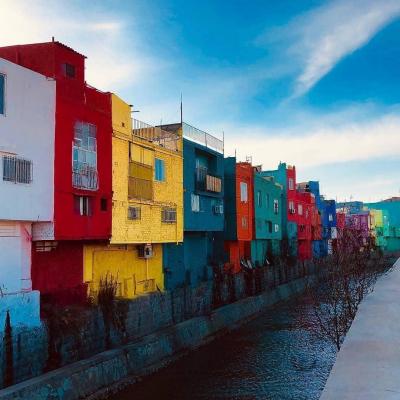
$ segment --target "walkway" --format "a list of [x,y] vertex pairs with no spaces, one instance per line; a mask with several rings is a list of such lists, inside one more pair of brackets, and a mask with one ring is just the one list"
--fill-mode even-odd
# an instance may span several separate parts
[[395,263],[393,271],[379,279],[373,292],[363,302],[360,306],[355,319],[338,354],[336,362],[331,372],[320,400],[400,400],[400,259]]

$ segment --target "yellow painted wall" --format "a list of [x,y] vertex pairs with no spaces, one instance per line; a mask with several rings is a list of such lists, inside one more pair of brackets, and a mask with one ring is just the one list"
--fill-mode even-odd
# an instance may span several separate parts
[[[183,242],[183,162],[182,153],[168,150],[147,141],[132,137],[130,131],[122,131],[120,121],[130,118],[130,107],[116,96],[113,94],[112,103],[114,132],[112,153],[113,157],[113,196],[112,235],[111,244]],[[154,159],[159,158],[165,160],[166,178],[165,182],[158,182],[153,179],[153,201],[133,200],[128,200],[128,185],[129,155],[131,160],[154,167]],[[163,207],[173,207],[177,209],[177,223],[161,223],[161,212]],[[141,220],[128,220],[128,206],[141,207]],[[182,136],[179,142],[179,149],[182,150]]]
[[100,279],[111,275],[118,281],[118,287],[117,296],[129,299],[141,294],[153,291],[158,289],[163,291],[164,287],[164,282],[162,266],[162,244],[153,245],[153,258],[147,260],[139,258],[136,245],[86,245],[84,248],[84,280],[89,283],[91,293],[95,294],[98,290]]

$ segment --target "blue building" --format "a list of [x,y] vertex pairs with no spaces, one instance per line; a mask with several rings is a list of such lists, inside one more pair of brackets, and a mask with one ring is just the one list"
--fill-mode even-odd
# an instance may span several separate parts
[[163,261],[165,278],[165,288],[170,290],[187,285],[195,287],[201,282],[212,279],[212,265],[219,263],[223,249],[219,249],[221,242],[216,239],[216,233],[224,231],[224,209],[223,205],[224,185],[223,177],[224,173],[223,141],[185,123],[163,125],[163,130],[182,130],[183,137],[184,177],[184,242],[179,244],[165,244]]

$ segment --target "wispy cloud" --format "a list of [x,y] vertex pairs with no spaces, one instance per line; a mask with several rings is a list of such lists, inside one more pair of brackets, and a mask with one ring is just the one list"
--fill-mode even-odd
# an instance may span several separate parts
[[309,91],[316,83],[333,69],[336,64],[345,57],[366,44],[381,29],[395,19],[400,16],[400,1],[394,0],[377,1],[373,0],[332,0],[323,5],[295,18],[285,26],[267,31],[257,39],[256,43],[270,46],[274,43],[281,44],[281,51],[290,59],[292,64],[297,66],[297,70],[294,88],[291,98],[297,98]]

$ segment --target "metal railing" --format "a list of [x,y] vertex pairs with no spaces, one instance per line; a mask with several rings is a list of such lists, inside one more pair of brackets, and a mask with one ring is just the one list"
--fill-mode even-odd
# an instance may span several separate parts
[[183,136],[187,139],[203,145],[206,147],[221,153],[224,153],[224,142],[221,140],[205,132],[186,123],[182,123]]
[[131,199],[149,200],[153,200],[153,184],[152,180],[143,179],[135,177],[128,177],[128,197]]
[[98,174],[97,169],[92,167],[87,166],[83,166],[78,169],[74,169],[72,175],[72,179],[73,187],[80,189],[91,190],[98,190]]
[[133,119],[133,136],[137,137],[144,140],[154,143],[169,150],[175,151],[179,151],[179,135],[175,133],[164,130],[159,127],[156,127],[135,119]]

